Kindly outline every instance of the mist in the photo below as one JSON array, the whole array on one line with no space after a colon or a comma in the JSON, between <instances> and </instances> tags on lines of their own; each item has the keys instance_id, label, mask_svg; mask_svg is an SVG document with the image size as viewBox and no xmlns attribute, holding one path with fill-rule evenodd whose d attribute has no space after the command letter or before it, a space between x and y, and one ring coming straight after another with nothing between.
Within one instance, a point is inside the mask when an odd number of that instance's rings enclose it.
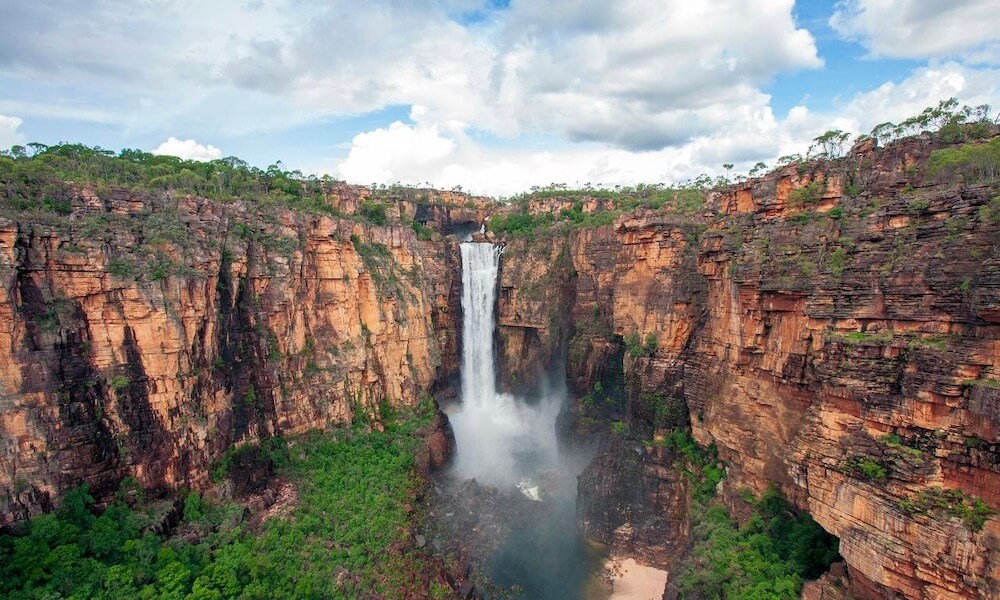
<instances>
[{"instance_id":1,"label":"mist","mask_svg":"<svg viewBox=\"0 0 1000 600\"><path fill-rule=\"evenodd\" d=\"M502 248L488 243L463 243L461 247L463 272L463 350L461 376L462 403L450 416L456 439L457 449L453 472L459 479L476 479L479 483L500 488L518 488L532 500L541 500L543 495L553 493L554 479L567 473L561 458L556 437L556 420L567 396L564 381L550 377L539 395L540 399L529 404L524 399L497 391L494 348L496 285Z\"/></svg>"}]
</instances>

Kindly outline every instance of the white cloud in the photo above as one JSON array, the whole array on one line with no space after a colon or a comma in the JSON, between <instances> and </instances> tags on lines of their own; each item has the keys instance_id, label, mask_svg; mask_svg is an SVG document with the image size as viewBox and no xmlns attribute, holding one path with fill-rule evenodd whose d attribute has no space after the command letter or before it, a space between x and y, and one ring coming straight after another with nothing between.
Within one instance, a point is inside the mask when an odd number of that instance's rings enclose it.
<instances>
[{"instance_id":1,"label":"white cloud","mask_svg":"<svg viewBox=\"0 0 1000 600\"><path fill-rule=\"evenodd\" d=\"M793 0L721 1L711 2L633 0L622 2L562 0L544 3L534 2L513 4L490 84L501 118L521 124L523 128L548 131L579 141L598 141L630 149L649 150L682 144L691 138L718 130L740 106L755 105L761 93L758 88L779 73L822 66L812 37L807 30L797 28L792 17Z\"/></svg>"},{"instance_id":2,"label":"white cloud","mask_svg":"<svg viewBox=\"0 0 1000 600\"><path fill-rule=\"evenodd\" d=\"M865 46L874 57L889 57L919 59L959 57L969 62L995 64L1000 63L1000 8L995 0L845 0L838 3L829 24L843 37L857 41Z\"/></svg>"},{"instance_id":3,"label":"white cloud","mask_svg":"<svg viewBox=\"0 0 1000 600\"><path fill-rule=\"evenodd\" d=\"M886 121L898 122L919 113L923 108L937 104L940 100L955 97L962 103L972 106L983 104L996 104L1000 98L1000 69L975 69L953 62L916 69L908 78L898 83L888 82L871 91L857 95L844 109L839 116L851 130L866 132L879 123Z\"/></svg>"},{"instance_id":4,"label":"white cloud","mask_svg":"<svg viewBox=\"0 0 1000 600\"><path fill-rule=\"evenodd\" d=\"M10 148L11 146L23 143L24 139L23 135L18 131L23 122L19 117L7 116L0 114L0 150L5 150Z\"/></svg>"},{"instance_id":5,"label":"white cloud","mask_svg":"<svg viewBox=\"0 0 1000 600\"><path fill-rule=\"evenodd\" d=\"M150 0L137 5L120 0L104 0L82 4L67 0L19 5L0 25L0 69L25 77L121 90L100 99L101 109L111 102L123 103L111 113L132 132L170 132L191 121L212 132L246 133L226 115L239 114L243 128L276 129L327 115L352 115L398 105L427 106L427 119L443 124L454 120L502 136L543 133L574 141L592 141L641 150L681 144L694 137L709 134L726 122L728 113L756 100L760 87L779 73L821 66L811 34L795 25L792 15L793 0L716 0L708 4L680 0L562 0L546 3L515 1L479 25L463 25L454 15L483 6L467 0L375 0L362 9L350 1L288 0L247 5L244 0L221 0L207 4L191 0Z\"/></svg>"},{"instance_id":6,"label":"white cloud","mask_svg":"<svg viewBox=\"0 0 1000 600\"><path fill-rule=\"evenodd\" d=\"M175 156L187 160L207 161L217 159L222 157L222 153L220 149L211 145L203 145L192 139L180 140L174 137L171 137L152 150L151 154Z\"/></svg>"},{"instance_id":7,"label":"white cloud","mask_svg":"<svg viewBox=\"0 0 1000 600\"><path fill-rule=\"evenodd\" d=\"M553 183L605 185L632 185L638 182L680 183L703 173L720 175L722 162L736 163L735 172L745 172L759 160L773 166L778 156L807 152L812 140L828 129L839 128L854 134L866 133L883 121L900 121L952 95L968 105L995 103L1000 99L1000 70L974 69L953 62L918 69L899 83L888 83L857 95L830 112L814 112L803 106L795 106L782 118L777 118L770 109L768 96L762 95L727 113L728 122L710 134L699 136L682 145L654 151L637 152L582 143L550 152L495 149L477 142L461 126L441 127L427 121L420 110L411 115L412 124L397 123L355 136L348 157L335 168L340 177L355 183L386 183L431 184L445 189L460 185L467 191L498 196L512 195L534 186Z\"/></svg>"}]
</instances>

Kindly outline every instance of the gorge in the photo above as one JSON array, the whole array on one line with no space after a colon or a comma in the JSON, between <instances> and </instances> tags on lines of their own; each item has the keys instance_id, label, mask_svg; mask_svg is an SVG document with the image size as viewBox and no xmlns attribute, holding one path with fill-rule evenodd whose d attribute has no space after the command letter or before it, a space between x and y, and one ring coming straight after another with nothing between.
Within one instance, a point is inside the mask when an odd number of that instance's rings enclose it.
<instances>
[{"instance_id":1,"label":"gorge","mask_svg":"<svg viewBox=\"0 0 1000 600\"><path fill-rule=\"evenodd\" d=\"M767 498L786 498L790 520L807 514L838 543L840 559L815 581L796 580L803 598L995 598L1000 593L1000 329L1000 136L951 138L930 132L879 145L861 142L843 157L792 162L760 177L711 188L542 191L502 204L453 192L290 183L287 199L212 198L206 191L145 187L115 178L56 177L67 161L113 164L71 146L0 165L6 186L0 228L0 524L15 535L27 520L62 506L65 494L85 483L99 506L109 504L126 478L154 497L170 498L182 489L214 493L213 468L232 450L337 424L376 434L433 395L447 415L457 451L452 457L449 425L436 410L414 463L425 471L511 491L524 502L564 508L583 536L607 545L610 552L669 572L665 597L687 597L682 577L698 560L705 524L699 502L723 510L739 525L752 528ZM449 573L436 589L467 595L475 592ZM503 582L503 548L499 564L476 563ZM465 244L456 234L489 226ZM47 165L53 173L30 173L26 165ZM398 552L422 546L414 534ZM415 583L411 597L431 597Z\"/></svg>"}]
</instances>

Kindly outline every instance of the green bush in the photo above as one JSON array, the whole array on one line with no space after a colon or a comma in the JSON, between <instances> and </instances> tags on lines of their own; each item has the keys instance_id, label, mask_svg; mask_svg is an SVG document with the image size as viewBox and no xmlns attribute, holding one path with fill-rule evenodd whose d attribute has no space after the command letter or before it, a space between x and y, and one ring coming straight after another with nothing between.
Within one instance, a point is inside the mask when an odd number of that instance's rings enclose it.
<instances>
[{"instance_id":1,"label":"green bush","mask_svg":"<svg viewBox=\"0 0 1000 600\"><path fill-rule=\"evenodd\" d=\"M819 200L824 189L824 184L820 181L814 181L804 186L790 191L788 195L788 203L792 206L800 206L813 203Z\"/></svg>"},{"instance_id":2,"label":"green bush","mask_svg":"<svg viewBox=\"0 0 1000 600\"><path fill-rule=\"evenodd\" d=\"M137 273L136 265L132 262L123 258L115 258L108 262L108 273L118 279L127 279L135 277Z\"/></svg>"},{"instance_id":3,"label":"green bush","mask_svg":"<svg viewBox=\"0 0 1000 600\"><path fill-rule=\"evenodd\" d=\"M982 206L979 210L979 217L981 222L995 225L1000 223L1000 195L998 195Z\"/></svg>"},{"instance_id":4,"label":"green bush","mask_svg":"<svg viewBox=\"0 0 1000 600\"><path fill-rule=\"evenodd\" d=\"M130 384L130 380L127 376L121 375L117 375L112 378L109 383L111 389L117 392L126 389Z\"/></svg>"},{"instance_id":5,"label":"green bush","mask_svg":"<svg viewBox=\"0 0 1000 600\"><path fill-rule=\"evenodd\" d=\"M917 198L919 199L914 199L908 202L907 207L907 211L911 214L917 215L925 213L930 208L930 203L927 199Z\"/></svg>"},{"instance_id":6,"label":"green bush","mask_svg":"<svg viewBox=\"0 0 1000 600\"><path fill-rule=\"evenodd\" d=\"M853 456L848 459L847 464L847 471L854 476L859 477L872 482L883 483L888 480L889 472L885 465L867 456Z\"/></svg>"},{"instance_id":7,"label":"green bush","mask_svg":"<svg viewBox=\"0 0 1000 600\"><path fill-rule=\"evenodd\" d=\"M387 224L387 218L386 207L379 203L369 200L365 200L360 203L359 213L368 221L375 225L381 226Z\"/></svg>"},{"instance_id":8,"label":"green bush","mask_svg":"<svg viewBox=\"0 0 1000 600\"><path fill-rule=\"evenodd\" d=\"M411 227L414 231L419 239L425 241L432 239L433 235L433 229L418 221L412 221Z\"/></svg>"},{"instance_id":9,"label":"green bush","mask_svg":"<svg viewBox=\"0 0 1000 600\"><path fill-rule=\"evenodd\" d=\"M551 213L531 214L524 212L518 213L497 214L491 217L488 226L490 231L499 234L508 234L513 237L527 237L534 234L536 230L548 227L554 223L554 217Z\"/></svg>"},{"instance_id":10,"label":"green bush","mask_svg":"<svg viewBox=\"0 0 1000 600\"><path fill-rule=\"evenodd\" d=\"M843 248L837 247L831 254L827 262L827 266L831 274L836 277L840 277L842 276L846 261L846 254Z\"/></svg>"}]
</instances>

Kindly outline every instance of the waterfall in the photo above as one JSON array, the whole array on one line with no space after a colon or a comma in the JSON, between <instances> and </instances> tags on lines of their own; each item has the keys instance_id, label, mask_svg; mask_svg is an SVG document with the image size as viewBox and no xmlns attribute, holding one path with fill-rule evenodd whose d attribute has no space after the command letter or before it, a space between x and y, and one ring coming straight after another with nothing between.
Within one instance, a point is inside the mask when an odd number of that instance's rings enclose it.
<instances>
[{"instance_id":1,"label":"waterfall","mask_svg":"<svg viewBox=\"0 0 1000 600\"><path fill-rule=\"evenodd\" d=\"M461 377L463 403L467 406L486 407L494 401L496 394L493 344L495 295L501 247L486 243L462 243L461 247L463 292L462 305L464 315L463 328L463 351Z\"/></svg>"},{"instance_id":2,"label":"waterfall","mask_svg":"<svg viewBox=\"0 0 1000 600\"><path fill-rule=\"evenodd\" d=\"M462 333L463 349L461 371L462 404L450 417L455 432L457 449L454 472L462 478L474 478L485 484L520 489L528 498L540 499L535 478L556 468L557 455L555 422L563 397L562 393L544 393L542 401L532 406L511 395L497 392L494 347L496 289L501 248L490 243L461 243L464 318Z\"/></svg>"},{"instance_id":3,"label":"waterfall","mask_svg":"<svg viewBox=\"0 0 1000 600\"><path fill-rule=\"evenodd\" d=\"M566 395L564 370L557 366L548 378L552 383L537 390L537 400L532 402L497 391L494 346L496 292L501 249L489 243L462 243L463 309L461 383L462 402L449 413L456 440L456 453L452 472L460 481L473 478L510 496L512 502L537 503L537 510L526 511L512 523L512 529L485 566L494 584L519 586L525 597L543 600L583 597L591 575L600 571L601 554L585 543L576 526L576 478L590 459L590 452L559 453L556 438L556 419ZM494 531L492 526L485 526L484 531Z\"/></svg>"}]
</instances>

